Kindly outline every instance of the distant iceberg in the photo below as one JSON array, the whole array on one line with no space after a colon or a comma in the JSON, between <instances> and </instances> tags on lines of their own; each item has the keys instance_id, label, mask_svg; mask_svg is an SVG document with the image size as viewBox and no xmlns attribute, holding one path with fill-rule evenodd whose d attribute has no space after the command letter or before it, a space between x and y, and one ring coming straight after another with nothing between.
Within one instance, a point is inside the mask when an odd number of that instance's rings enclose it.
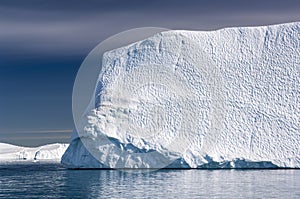
<instances>
[{"instance_id":1,"label":"distant iceberg","mask_svg":"<svg viewBox=\"0 0 300 199\"><path fill-rule=\"evenodd\" d=\"M4 143L0 143L0 163L7 162L5 163L12 162L26 162L31 161L29 162L36 161L56 162L60 162L62 156L66 150L69 145L70 144L60 144L60 143L44 145L45 146L33 147L22 147Z\"/></svg>"},{"instance_id":2,"label":"distant iceberg","mask_svg":"<svg viewBox=\"0 0 300 199\"><path fill-rule=\"evenodd\" d=\"M142 41L107 52L103 56L102 67L94 93L96 104L83 117L80 132L74 134L72 141L62 158L62 163L69 168L226 168L300 168L300 22L257 27L241 27L229 28L213 31L190 31L174 30L161 33Z\"/></svg>"}]
</instances>

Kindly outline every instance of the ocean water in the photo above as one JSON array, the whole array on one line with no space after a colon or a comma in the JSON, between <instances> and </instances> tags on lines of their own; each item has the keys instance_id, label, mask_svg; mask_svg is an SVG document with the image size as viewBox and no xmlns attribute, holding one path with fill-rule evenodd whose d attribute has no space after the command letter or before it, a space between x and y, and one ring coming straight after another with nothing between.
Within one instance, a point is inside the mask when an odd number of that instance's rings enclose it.
<instances>
[{"instance_id":1,"label":"ocean water","mask_svg":"<svg viewBox=\"0 0 300 199\"><path fill-rule=\"evenodd\" d=\"M44 164L37 163L33 164L16 164L0 165L0 198L300 198L300 170L161 170L150 172L126 172L115 170L69 170L64 168L59 164Z\"/></svg>"}]
</instances>

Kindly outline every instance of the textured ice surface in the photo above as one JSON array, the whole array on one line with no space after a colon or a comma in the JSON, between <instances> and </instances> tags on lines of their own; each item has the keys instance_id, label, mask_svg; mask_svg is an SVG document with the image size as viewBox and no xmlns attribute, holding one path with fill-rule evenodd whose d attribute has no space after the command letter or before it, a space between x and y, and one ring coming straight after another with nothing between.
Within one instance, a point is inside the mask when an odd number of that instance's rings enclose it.
<instances>
[{"instance_id":1,"label":"textured ice surface","mask_svg":"<svg viewBox=\"0 0 300 199\"><path fill-rule=\"evenodd\" d=\"M197 31L167 31L131 45L110 51L104 54L102 68L95 91L96 108L91 108L83 117L79 136L75 135L61 162L69 167L112 168L159 168L165 165L177 168L187 167L196 168L239 168L300 167L300 123L299 119L300 89L300 22L272 26L229 28L209 32Z\"/></svg>"},{"instance_id":2,"label":"textured ice surface","mask_svg":"<svg viewBox=\"0 0 300 199\"><path fill-rule=\"evenodd\" d=\"M60 161L62 156L66 150L69 145L70 144L50 144L38 147L22 147L4 143L0 143L0 162L11 162L20 161L24 162L25 161L45 161L58 162Z\"/></svg>"}]
</instances>

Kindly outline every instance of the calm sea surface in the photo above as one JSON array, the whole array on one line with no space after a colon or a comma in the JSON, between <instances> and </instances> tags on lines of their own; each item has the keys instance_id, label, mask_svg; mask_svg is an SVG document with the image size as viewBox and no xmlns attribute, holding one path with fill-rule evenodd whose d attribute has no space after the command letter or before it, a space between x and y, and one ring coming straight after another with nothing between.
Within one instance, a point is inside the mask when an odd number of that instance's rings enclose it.
<instances>
[{"instance_id":1,"label":"calm sea surface","mask_svg":"<svg viewBox=\"0 0 300 199\"><path fill-rule=\"evenodd\" d=\"M142 172L124 172L116 170L68 170L57 164L36 164L0 165L0 198L300 198L300 170L161 170L148 173Z\"/></svg>"}]
</instances>

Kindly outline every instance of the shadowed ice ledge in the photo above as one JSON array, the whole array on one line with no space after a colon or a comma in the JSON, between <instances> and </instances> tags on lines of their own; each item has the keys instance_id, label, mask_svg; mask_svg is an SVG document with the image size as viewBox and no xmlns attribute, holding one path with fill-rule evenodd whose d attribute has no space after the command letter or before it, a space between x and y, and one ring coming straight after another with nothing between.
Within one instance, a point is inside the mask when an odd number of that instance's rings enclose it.
<instances>
[{"instance_id":1,"label":"shadowed ice ledge","mask_svg":"<svg viewBox=\"0 0 300 199\"><path fill-rule=\"evenodd\" d=\"M68 168L75 169L96 169L94 168L103 169L110 169L109 167L101 163L94 157L90 153L84 146L81 141L80 138L76 138L76 139L72 141L70 146L65 153L62 158L61 163ZM256 169L260 169L281 168L269 161L254 162L242 159L235 159L231 161L215 162L211 157L207 156L204 158L208 161L196 168L203 169ZM191 167L187 164L183 158L179 158L173 162L169 165L164 168L173 169L181 168L184 169L190 169ZM72 148L76 148L78 150L72 150ZM141 150L140 153L144 153Z\"/></svg>"}]
</instances>

